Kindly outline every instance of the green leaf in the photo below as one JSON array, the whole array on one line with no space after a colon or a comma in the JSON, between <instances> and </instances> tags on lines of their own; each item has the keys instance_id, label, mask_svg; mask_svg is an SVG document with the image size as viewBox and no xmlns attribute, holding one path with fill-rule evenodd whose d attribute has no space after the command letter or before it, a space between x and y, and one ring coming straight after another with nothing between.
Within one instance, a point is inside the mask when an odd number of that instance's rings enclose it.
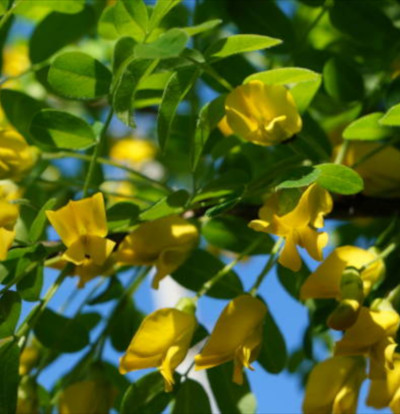
<instances>
[{"instance_id":1,"label":"green leaf","mask_svg":"<svg viewBox=\"0 0 400 414\"><path fill-rule=\"evenodd\" d=\"M363 181L359 174L350 168L343 165L327 163L328 164L321 164L314 167L321 172L317 180L319 185L332 192L345 195L349 195L358 193L363 190L364 186Z\"/></svg>"},{"instance_id":2,"label":"green leaf","mask_svg":"<svg viewBox=\"0 0 400 414\"><path fill-rule=\"evenodd\" d=\"M178 391L175 398L175 402L170 414L191 414L196 413L207 414L211 414L212 412L208 396L204 389L200 383L191 379L186 379L179 387Z\"/></svg>"},{"instance_id":3,"label":"green leaf","mask_svg":"<svg viewBox=\"0 0 400 414\"><path fill-rule=\"evenodd\" d=\"M386 138L394 132L389 128L382 126L379 121L384 114L380 112L376 112L362 117L354 121L349 125L346 128L343 133L343 138L350 140L358 140L371 141L380 140Z\"/></svg>"},{"instance_id":4,"label":"green leaf","mask_svg":"<svg viewBox=\"0 0 400 414\"><path fill-rule=\"evenodd\" d=\"M285 176L279 179L284 179L274 188L277 190L281 189L298 188L304 187L309 185L315 182L318 178L320 174L320 170L316 169L312 167L298 167L288 172Z\"/></svg>"},{"instance_id":5,"label":"green leaf","mask_svg":"<svg viewBox=\"0 0 400 414\"><path fill-rule=\"evenodd\" d=\"M0 15L3 15L8 9L9 4L9 0L0 0Z\"/></svg>"},{"instance_id":6,"label":"green leaf","mask_svg":"<svg viewBox=\"0 0 400 414\"><path fill-rule=\"evenodd\" d=\"M288 67L286 68L279 68L253 74L247 77L243 83L247 83L252 80L259 80L266 84L285 85L289 87L300 113L304 112L308 107L312 101L321 84L321 75L308 69L293 67Z\"/></svg>"},{"instance_id":7,"label":"green leaf","mask_svg":"<svg viewBox=\"0 0 400 414\"><path fill-rule=\"evenodd\" d=\"M329 95L341 102L350 102L362 99L364 94L364 86L362 77L358 71L353 66L343 59L334 57L330 59L324 66L323 71L324 86Z\"/></svg>"},{"instance_id":8,"label":"green leaf","mask_svg":"<svg viewBox=\"0 0 400 414\"><path fill-rule=\"evenodd\" d=\"M240 217L230 216L223 216L214 218L206 222L202 229L202 234L207 242L219 248L237 253L240 253L246 249L250 244L254 242L254 239L260 237L263 239L251 253L252 255L265 254L269 253L273 244L272 239L266 234L261 234L261 235L248 227L248 222Z\"/></svg>"},{"instance_id":9,"label":"green leaf","mask_svg":"<svg viewBox=\"0 0 400 414\"><path fill-rule=\"evenodd\" d=\"M179 56L184 49L189 39L189 37L185 31L175 28L166 32L153 42L144 44L137 44L135 48L135 57L145 59L165 59Z\"/></svg>"},{"instance_id":10,"label":"green leaf","mask_svg":"<svg viewBox=\"0 0 400 414\"><path fill-rule=\"evenodd\" d=\"M19 319L21 311L21 299L20 295L16 292L12 291L7 291L3 293L0 299L0 338L4 338L13 335L15 329Z\"/></svg>"},{"instance_id":11,"label":"green leaf","mask_svg":"<svg viewBox=\"0 0 400 414\"><path fill-rule=\"evenodd\" d=\"M66 353L74 353L86 347L89 343L89 334L85 326L75 319L71 319L61 315L48 308L46 308L40 315L33 328L36 338L45 346L54 350Z\"/></svg>"},{"instance_id":12,"label":"green leaf","mask_svg":"<svg viewBox=\"0 0 400 414\"><path fill-rule=\"evenodd\" d=\"M183 212L188 201L190 196L188 192L184 190L179 190L163 198L155 204L140 214L140 219L144 221L151 221L166 216L175 214L179 214Z\"/></svg>"},{"instance_id":13,"label":"green leaf","mask_svg":"<svg viewBox=\"0 0 400 414\"><path fill-rule=\"evenodd\" d=\"M386 126L392 126L396 127L400 126L400 104L397 104L389 109L384 116L380 119L379 124Z\"/></svg>"},{"instance_id":14,"label":"green leaf","mask_svg":"<svg viewBox=\"0 0 400 414\"><path fill-rule=\"evenodd\" d=\"M23 300L31 302L39 301L43 283L43 266L37 266L29 273L24 276L22 280L17 283L17 290L21 296Z\"/></svg>"},{"instance_id":15,"label":"green leaf","mask_svg":"<svg viewBox=\"0 0 400 414\"><path fill-rule=\"evenodd\" d=\"M96 138L92 128L82 119L68 113L50 109L44 109L37 113L34 117L31 124L30 131L33 138L37 145L49 151L61 148L66 149L71 149L75 150L88 148L95 144Z\"/></svg>"},{"instance_id":16,"label":"green leaf","mask_svg":"<svg viewBox=\"0 0 400 414\"><path fill-rule=\"evenodd\" d=\"M86 54L81 52L68 52L58 56L51 65L48 75L48 81L56 93L63 97L74 99L95 99L108 94L111 83L111 73L104 65L97 60Z\"/></svg>"},{"instance_id":17,"label":"green leaf","mask_svg":"<svg viewBox=\"0 0 400 414\"><path fill-rule=\"evenodd\" d=\"M135 224L138 218L140 210L138 206L132 203L128 202L121 202L113 205L107 210L107 219L108 227L109 231L116 231L125 229Z\"/></svg>"},{"instance_id":18,"label":"green leaf","mask_svg":"<svg viewBox=\"0 0 400 414\"><path fill-rule=\"evenodd\" d=\"M100 18L98 27L99 35L107 39L114 40L120 37L127 36L131 37L139 42L143 42L147 33L148 19L148 14L146 6L142 0L130 0L126 1L119 1L114 5L107 7L103 12Z\"/></svg>"},{"instance_id":19,"label":"green leaf","mask_svg":"<svg viewBox=\"0 0 400 414\"><path fill-rule=\"evenodd\" d=\"M58 1L50 0L40 0L39 2L34 0L18 2L14 10L14 13L28 18L28 19L36 14L39 16L43 13L48 14L49 10L56 12L62 13L73 14L78 13L82 11L85 5L85 0L56 0Z\"/></svg>"},{"instance_id":20,"label":"green leaf","mask_svg":"<svg viewBox=\"0 0 400 414\"><path fill-rule=\"evenodd\" d=\"M163 412L172 399L173 395L172 393L166 393L164 390L164 382L163 378L159 372L152 372L131 385L127 390L123 398L120 410L121 414L154 414Z\"/></svg>"},{"instance_id":21,"label":"green leaf","mask_svg":"<svg viewBox=\"0 0 400 414\"><path fill-rule=\"evenodd\" d=\"M192 26L183 28L180 29L184 31L190 36L193 36L213 29L218 26L224 22L220 19L214 19L202 23L197 25Z\"/></svg>"},{"instance_id":22,"label":"green leaf","mask_svg":"<svg viewBox=\"0 0 400 414\"><path fill-rule=\"evenodd\" d=\"M35 219L30 227L29 232L29 240L33 243L37 242L41 237L45 229L47 222L46 210L52 210L57 203L57 199L53 198L46 202L40 210Z\"/></svg>"},{"instance_id":23,"label":"green leaf","mask_svg":"<svg viewBox=\"0 0 400 414\"><path fill-rule=\"evenodd\" d=\"M124 37L119 39L116 43L114 47L113 60L113 73L117 73L123 63L134 56L134 50L137 43L133 38L128 37Z\"/></svg>"},{"instance_id":24,"label":"green leaf","mask_svg":"<svg viewBox=\"0 0 400 414\"><path fill-rule=\"evenodd\" d=\"M0 414L8 414L16 412L18 387L19 381L19 357L20 351L16 341L8 342L0 346Z\"/></svg>"},{"instance_id":25,"label":"green leaf","mask_svg":"<svg viewBox=\"0 0 400 414\"><path fill-rule=\"evenodd\" d=\"M115 277L111 277L110 276L108 285L105 290L95 297L88 302L90 305L94 305L104 303L117 298L121 297L124 291L124 289L122 285L119 280Z\"/></svg>"},{"instance_id":26,"label":"green leaf","mask_svg":"<svg viewBox=\"0 0 400 414\"><path fill-rule=\"evenodd\" d=\"M76 41L88 32L94 23L94 16L91 8L87 7L82 12L74 14L69 14L54 12L45 17L36 27L30 39L29 53L32 63L37 63L42 62L49 58L56 52L65 46Z\"/></svg>"},{"instance_id":27,"label":"green leaf","mask_svg":"<svg viewBox=\"0 0 400 414\"><path fill-rule=\"evenodd\" d=\"M200 72L198 68L194 66L190 66L185 68L180 69L172 75L168 82L164 91L161 104L159 110L157 125L158 139L161 150L165 150L168 141L179 104L185 97L191 88L192 88L200 74Z\"/></svg>"},{"instance_id":28,"label":"green leaf","mask_svg":"<svg viewBox=\"0 0 400 414\"><path fill-rule=\"evenodd\" d=\"M109 330L111 342L113 346L116 350L121 352L125 351L128 347L143 318L142 313L137 310L131 298L127 297L118 306L117 310L113 314L109 323Z\"/></svg>"},{"instance_id":29,"label":"green leaf","mask_svg":"<svg viewBox=\"0 0 400 414\"><path fill-rule=\"evenodd\" d=\"M225 96L223 95L206 104L200 111L197 123L192 150L192 170L195 170L199 162L205 146L209 138L211 132L218 124L225 114Z\"/></svg>"},{"instance_id":30,"label":"green leaf","mask_svg":"<svg viewBox=\"0 0 400 414\"><path fill-rule=\"evenodd\" d=\"M89 331L93 330L100 322L103 318L102 317L99 313L93 312L89 312L91 313L82 313L77 315L75 319L75 320L83 326Z\"/></svg>"},{"instance_id":31,"label":"green leaf","mask_svg":"<svg viewBox=\"0 0 400 414\"><path fill-rule=\"evenodd\" d=\"M296 300L300 300L300 291L301 287L304 282L308 277L310 275L310 271L307 266L303 262L303 264L299 272L294 272L284 266L278 265L277 271L279 280L281 284L285 289L288 293L290 295Z\"/></svg>"},{"instance_id":32,"label":"green leaf","mask_svg":"<svg viewBox=\"0 0 400 414\"><path fill-rule=\"evenodd\" d=\"M234 35L217 41L208 48L205 53L206 58L211 60L222 59L237 54L270 48L283 42L279 39L278 39L267 36L242 34Z\"/></svg>"},{"instance_id":33,"label":"green leaf","mask_svg":"<svg viewBox=\"0 0 400 414\"><path fill-rule=\"evenodd\" d=\"M224 265L221 261L211 254L204 250L195 249L186 261L171 275L176 282L188 289L196 292L210 279L223 269ZM222 299L231 299L243 293L243 286L238 276L234 271L230 271L207 292L207 296Z\"/></svg>"},{"instance_id":34,"label":"green leaf","mask_svg":"<svg viewBox=\"0 0 400 414\"><path fill-rule=\"evenodd\" d=\"M46 108L47 105L21 92L8 89L1 89L0 99L1 105L9 122L26 138L30 137L29 129L34 115L42 109Z\"/></svg>"},{"instance_id":35,"label":"green leaf","mask_svg":"<svg viewBox=\"0 0 400 414\"><path fill-rule=\"evenodd\" d=\"M149 30L150 32L154 30L159 25L162 20L172 9L173 8L177 6L182 0L157 0L157 1L151 14L149 25Z\"/></svg>"},{"instance_id":36,"label":"green leaf","mask_svg":"<svg viewBox=\"0 0 400 414\"><path fill-rule=\"evenodd\" d=\"M124 66L126 67L121 68L122 72L121 76L117 76L117 80L114 87L113 98L113 107L119 119L127 125L133 127L135 126L134 117L134 102L137 88L141 79L152 71L157 64L157 60L150 60L134 59Z\"/></svg>"},{"instance_id":37,"label":"green leaf","mask_svg":"<svg viewBox=\"0 0 400 414\"><path fill-rule=\"evenodd\" d=\"M287 361L287 350L285 340L270 311L268 310L263 328L263 340L259 355L257 360L265 370L271 373L276 374L280 373L285 368Z\"/></svg>"},{"instance_id":38,"label":"green leaf","mask_svg":"<svg viewBox=\"0 0 400 414\"><path fill-rule=\"evenodd\" d=\"M256 414L256 401L255 396L251 393L245 372L244 375L244 385L238 385L232 382L233 370L233 363L226 363L214 368L212 368L207 370L207 376L217 404L221 413L238 414Z\"/></svg>"}]
</instances>

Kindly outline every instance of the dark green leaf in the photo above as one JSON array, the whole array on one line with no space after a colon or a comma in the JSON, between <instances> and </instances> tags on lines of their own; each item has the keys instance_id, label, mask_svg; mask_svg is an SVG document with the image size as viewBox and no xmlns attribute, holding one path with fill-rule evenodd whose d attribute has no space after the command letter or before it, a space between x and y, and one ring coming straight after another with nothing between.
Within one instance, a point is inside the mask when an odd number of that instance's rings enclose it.
<instances>
[{"instance_id":1,"label":"dark green leaf","mask_svg":"<svg viewBox=\"0 0 400 414\"><path fill-rule=\"evenodd\" d=\"M280 372L285 368L287 361L287 353L286 344L280 330L270 312L268 310L263 329L263 340L259 356L258 356L257 360L265 370L271 373L276 374Z\"/></svg>"},{"instance_id":2,"label":"dark green leaf","mask_svg":"<svg viewBox=\"0 0 400 414\"><path fill-rule=\"evenodd\" d=\"M221 249L239 253L243 252L250 244L254 242L255 238L261 237L263 239L260 243L251 253L252 255L261 254L269 254L273 244L271 237L266 234L261 235L248 227L248 222L239 217L231 216L227 216L225 217L216 217L206 222L202 229L202 233L207 242Z\"/></svg>"},{"instance_id":3,"label":"dark green leaf","mask_svg":"<svg viewBox=\"0 0 400 414\"><path fill-rule=\"evenodd\" d=\"M196 169L204 148L208 140L210 134L213 129L217 127L218 124L225 114L225 96L222 95L207 104L201 109L197 123L192 152L192 170Z\"/></svg>"},{"instance_id":4,"label":"dark green leaf","mask_svg":"<svg viewBox=\"0 0 400 414\"><path fill-rule=\"evenodd\" d=\"M94 23L94 17L92 9L86 7L82 12L75 14L69 14L54 12L44 18L36 27L30 39L29 53L32 63L39 63L51 57L56 52L65 46L76 41L88 32Z\"/></svg>"},{"instance_id":5,"label":"dark green leaf","mask_svg":"<svg viewBox=\"0 0 400 414\"><path fill-rule=\"evenodd\" d=\"M174 405L171 411L171 414L193 414L195 413L208 414L212 412L208 396L201 384L196 381L190 379L186 379L180 386L176 395Z\"/></svg>"},{"instance_id":6,"label":"dark green leaf","mask_svg":"<svg viewBox=\"0 0 400 414\"><path fill-rule=\"evenodd\" d=\"M107 215L108 229L111 231L118 231L118 229L125 229L135 224L138 218L140 210L138 206L132 203L128 202L122 202L112 205L107 211Z\"/></svg>"},{"instance_id":7,"label":"dark green leaf","mask_svg":"<svg viewBox=\"0 0 400 414\"><path fill-rule=\"evenodd\" d=\"M109 331L112 345L116 350L121 352L126 350L133 337L134 334L139 327L143 317L142 313L137 310L134 305L132 300L129 298L125 298L119 305L117 310L113 314L109 324Z\"/></svg>"},{"instance_id":8,"label":"dark green leaf","mask_svg":"<svg viewBox=\"0 0 400 414\"><path fill-rule=\"evenodd\" d=\"M203 250L198 249L193 251L191 256L170 276L181 285L188 289L196 292L210 279L223 269L224 265L221 261L211 254ZM243 286L238 276L234 271L230 271L206 293L208 296L222 299L231 299L243 293Z\"/></svg>"},{"instance_id":9,"label":"dark green leaf","mask_svg":"<svg viewBox=\"0 0 400 414\"><path fill-rule=\"evenodd\" d=\"M125 66L121 67L122 74L117 76L117 81L114 87L113 98L113 107L119 119L127 125L133 127L135 126L134 117L134 101L137 88L141 79L152 71L158 62L154 60L148 60L134 59Z\"/></svg>"},{"instance_id":10,"label":"dark green leaf","mask_svg":"<svg viewBox=\"0 0 400 414\"><path fill-rule=\"evenodd\" d=\"M113 72L116 73L123 63L134 56L134 49L137 43L133 38L129 37L124 37L119 39L115 45L114 49L113 60Z\"/></svg>"},{"instance_id":11,"label":"dark green leaf","mask_svg":"<svg viewBox=\"0 0 400 414\"><path fill-rule=\"evenodd\" d=\"M240 35L235 35L219 40L208 48L205 53L205 56L209 59L222 59L233 55L251 51L267 49L280 44L282 40L266 36L256 35L238 34Z\"/></svg>"},{"instance_id":12,"label":"dark green leaf","mask_svg":"<svg viewBox=\"0 0 400 414\"><path fill-rule=\"evenodd\" d=\"M232 414L256 414L256 400L249 387L246 375L244 373L244 378L245 380L243 385L238 385L232 382L233 370L233 363L226 363L217 367L207 370L207 376L216 401L219 409L221 413Z\"/></svg>"},{"instance_id":13,"label":"dark green leaf","mask_svg":"<svg viewBox=\"0 0 400 414\"><path fill-rule=\"evenodd\" d=\"M115 277L111 277L110 276L108 285L103 292L102 292L94 298L87 302L91 305L99 304L104 303L117 298L121 296L123 294L124 290L123 286L122 285L119 280Z\"/></svg>"},{"instance_id":14,"label":"dark green leaf","mask_svg":"<svg viewBox=\"0 0 400 414\"><path fill-rule=\"evenodd\" d=\"M43 345L54 350L67 353L71 353L79 351L89 344L89 334L84 325L77 320L68 318L61 315L48 308L46 308L40 315L35 324L33 329L36 337Z\"/></svg>"},{"instance_id":15,"label":"dark green leaf","mask_svg":"<svg viewBox=\"0 0 400 414\"><path fill-rule=\"evenodd\" d=\"M350 64L346 61L340 58L331 58L325 65L323 71L324 86L328 94L339 101L348 102L362 99L364 94L364 89L363 80L359 72Z\"/></svg>"},{"instance_id":16,"label":"dark green leaf","mask_svg":"<svg viewBox=\"0 0 400 414\"><path fill-rule=\"evenodd\" d=\"M140 214L140 219L144 221L149 221L153 220L170 215L182 213L190 196L188 192L184 190L179 190L163 198L155 204Z\"/></svg>"},{"instance_id":17,"label":"dark green leaf","mask_svg":"<svg viewBox=\"0 0 400 414\"><path fill-rule=\"evenodd\" d=\"M135 55L137 58L148 59L165 59L179 56L184 49L190 37L182 30L174 28L166 32L153 42L144 44L138 44L135 48Z\"/></svg>"},{"instance_id":18,"label":"dark green leaf","mask_svg":"<svg viewBox=\"0 0 400 414\"><path fill-rule=\"evenodd\" d=\"M50 151L60 148L69 149L85 149L95 144L96 138L92 128L82 119L68 113L50 109L45 109L37 113L32 120L30 131L35 142L41 147Z\"/></svg>"},{"instance_id":19,"label":"dark green leaf","mask_svg":"<svg viewBox=\"0 0 400 414\"><path fill-rule=\"evenodd\" d=\"M179 104L185 97L196 81L200 74L200 72L198 68L194 66L190 66L185 68L180 69L172 75L165 88L158 114L157 127L158 137L160 148L164 151L168 141Z\"/></svg>"},{"instance_id":20,"label":"dark green leaf","mask_svg":"<svg viewBox=\"0 0 400 414\"><path fill-rule=\"evenodd\" d=\"M29 138L30 134L29 129L34 115L42 109L46 108L46 105L42 102L38 101L31 97L21 92L7 89L2 89L1 91L0 98L1 104L8 120L24 137Z\"/></svg>"},{"instance_id":21,"label":"dark green leaf","mask_svg":"<svg viewBox=\"0 0 400 414\"><path fill-rule=\"evenodd\" d=\"M108 94L111 83L111 73L104 65L97 60L86 54L81 52L68 52L58 56L52 63L48 75L48 81L55 92L64 97L74 99L94 99Z\"/></svg>"},{"instance_id":22,"label":"dark green leaf","mask_svg":"<svg viewBox=\"0 0 400 414\"><path fill-rule=\"evenodd\" d=\"M43 266L36 266L32 271L25 275L21 281L17 283L17 290L25 301L34 302L39 300L43 284Z\"/></svg>"},{"instance_id":23,"label":"dark green leaf","mask_svg":"<svg viewBox=\"0 0 400 414\"><path fill-rule=\"evenodd\" d=\"M232 194L232 196L228 199L226 201L222 202L217 205L210 208L205 212L206 216L211 218L217 216L230 210L240 202L242 198L241 197L242 191L238 191L238 194Z\"/></svg>"},{"instance_id":24,"label":"dark green leaf","mask_svg":"<svg viewBox=\"0 0 400 414\"><path fill-rule=\"evenodd\" d=\"M90 312L92 313L82 313L76 316L75 320L83 326L89 331L90 331L96 327L100 322L102 320L102 316L98 313L94 312Z\"/></svg>"},{"instance_id":25,"label":"dark green leaf","mask_svg":"<svg viewBox=\"0 0 400 414\"><path fill-rule=\"evenodd\" d=\"M53 198L46 202L40 210L32 224L29 231L29 238L32 243L34 243L40 239L45 229L47 223L46 210L52 210L57 203L57 199Z\"/></svg>"},{"instance_id":26,"label":"dark green leaf","mask_svg":"<svg viewBox=\"0 0 400 414\"><path fill-rule=\"evenodd\" d=\"M193 337L189 349L205 339L208 335L209 337L209 333L207 330L203 325L199 324L198 324L196 329L193 335Z\"/></svg>"},{"instance_id":27,"label":"dark green leaf","mask_svg":"<svg viewBox=\"0 0 400 414\"><path fill-rule=\"evenodd\" d=\"M350 168L343 165L335 164L330 164L321 164L314 167L320 171L317 181L319 185L332 192L345 195L356 194L363 190L364 186L363 181L359 174Z\"/></svg>"},{"instance_id":28,"label":"dark green leaf","mask_svg":"<svg viewBox=\"0 0 400 414\"><path fill-rule=\"evenodd\" d=\"M163 412L173 397L173 393L166 393L164 390L164 382L163 378L159 372L152 372L131 385L126 392L123 398L121 406L121 414L154 414Z\"/></svg>"},{"instance_id":29,"label":"dark green leaf","mask_svg":"<svg viewBox=\"0 0 400 414\"><path fill-rule=\"evenodd\" d=\"M299 272L294 272L284 266L278 265L278 277L280 282L285 289L294 299L299 300L300 296L300 291L301 287L304 282L308 277L310 275L310 271L307 266L303 262L303 264Z\"/></svg>"},{"instance_id":30,"label":"dark green leaf","mask_svg":"<svg viewBox=\"0 0 400 414\"><path fill-rule=\"evenodd\" d=\"M3 293L0 299L0 338L4 338L13 335L15 329L19 319L21 310L21 299L20 295L16 292L12 291L7 291Z\"/></svg>"},{"instance_id":31,"label":"dark green leaf","mask_svg":"<svg viewBox=\"0 0 400 414\"><path fill-rule=\"evenodd\" d=\"M19 377L19 355L20 351L17 343L13 341L14 342L7 342L0 347L0 414L8 414L16 412Z\"/></svg>"}]
</instances>

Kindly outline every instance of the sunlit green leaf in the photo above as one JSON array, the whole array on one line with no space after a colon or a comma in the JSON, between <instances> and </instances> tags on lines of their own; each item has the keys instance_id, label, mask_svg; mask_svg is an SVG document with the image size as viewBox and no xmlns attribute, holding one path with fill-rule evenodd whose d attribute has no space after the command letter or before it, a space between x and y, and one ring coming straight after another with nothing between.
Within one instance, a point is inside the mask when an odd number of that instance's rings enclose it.
<instances>
[{"instance_id":1,"label":"sunlit green leaf","mask_svg":"<svg viewBox=\"0 0 400 414\"><path fill-rule=\"evenodd\" d=\"M384 113L377 112L362 117L354 121L345 129L343 133L343 137L348 140L358 140L373 141L383 139L388 137L392 134L392 130L381 125L380 119L381 120Z\"/></svg>"},{"instance_id":2,"label":"sunlit green leaf","mask_svg":"<svg viewBox=\"0 0 400 414\"><path fill-rule=\"evenodd\" d=\"M345 195L356 194L363 190L364 185L362 179L359 174L350 168L343 165L335 164L321 164L314 167L320 171L320 174L316 182L321 186L332 192Z\"/></svg>"}]
</instances>

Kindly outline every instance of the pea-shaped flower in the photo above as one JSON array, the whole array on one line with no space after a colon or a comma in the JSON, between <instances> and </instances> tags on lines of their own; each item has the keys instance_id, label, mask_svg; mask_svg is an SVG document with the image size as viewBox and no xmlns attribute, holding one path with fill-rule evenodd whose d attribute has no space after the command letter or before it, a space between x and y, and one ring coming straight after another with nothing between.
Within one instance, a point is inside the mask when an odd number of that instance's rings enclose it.
<instances>
[{"instance_id":1,"label":"pea-shaped flower","mask_svg":"<svg viewBox=\"0 0 400 414\"><path fill-rule=\"evenodd\" d=\"M384 378L388 370L393 369L393 362L394 352L397 345L394 340L400 321L399 315L393 310L372 310L362 306L358 317L356 323L346 331L342 339L336 343L335 350L335 355L349 356L362 355L370 358L370 369L369 376L371 379Z\"/></svg>"},{"instance_id":2,"label":"pea-shaped flower","mask_svg":"<svg viewBox=\"0 0 400 414\"><path fill-rule=\"evenodd\" d=\"M157 273L154 277L152 286L157 290L160 280L178 268L186 259L191 251L198 242L198 231L196 227L184 219L178 216L168 216L150 222L146 222L140 225L124 239L120 245L116 255L116 260L122 264L133 265L155 265L157 269Z\"/></svg>"},{"instance_id":3,"label":"pea-shaped flower","mask_svg":"<svg viewBox=\"0 0 400 414\"><path fill-rule=\"evenodd\" d=\"M206 369L211 368L232 360L234 361L234 368L233 381L238 384L243 384L243 367L253 370L253 368L250 364L257 359L262 343L263 324L268 309L262 301L249 295L241 295L230 302L225 308L221 314L212 332L210 337L203 350L195 358L195 366L196 370Z\"/></svg>"},{"instance_id":4,"label":"pea-shaped flower","mask_svg":"<svg viewBox=\"0 0 400 414\"><path fill-rule=\"evenodd\" d=\"M21 135L15 131L10 129L0 131L0 179L18 179L31 170L38 158L38 151L36 147L29 146Z\"/></svg>"},{"instance_id":5,"label":"pea-shaped flower","mask_svg":"<svg viewBox=\"0 0 400 414\"><path fill-rule=\"evenodd\" d=\"M57 232L67 249L61 258L78 266L86 264L89 262L101 267L104 264L111 254L116 243L106 238L108 230L103 195L97 192L94 196L77 201L71 201L64 207L56 211L47 211L46 214L50 222Z\"/></svg>"},{"instance_id":6,"label":"pea-shaped flower","mask_svg":"<svg viewBox=\"0 0 400 414\"><path fill-rule=\"evenodd\" d=\"M394 414L400 413L400 354L394 354L394 368L388 371L385 377L380 379L371 380L367 401L367 405L377 409L381 409L389 406Z\"/></svg>"},{"instance_id":7,"label":"pea-shaped flower","mask_svg":"<svg viewBox=\"0 0 400 414\"><path fill-rule=\"evenodd\" d=\"M268 85L258 80L255 80L234 89L226 98L225 105L228 126L232 129L234 133L249 141L259 145L268 146L277 144L290 138L301 130L302 126L302 121L291 93L283 85Z\"/></svg>"},{"instance_id":8,"label":"pea-shaped flower","mask_svg":"<svg viewBox=\"0 0 400 414\"><path fill-rule=\"evenodd\" d=\"M359 269L373 261L360 275L363 285L363 292L366 297L369 293L371 288L382 276L384 272L384 263L381 259L376 261L377 256L373 252L354 246L343 246L335 249L330 254L318 268L309 276L301 287L300 296L302 300L313 298L332 298L340 300L341 296L340 286L343 273L347 267L352 267Z\"/></svg>"},{"instance_id":9,"label":"pea-shaped flower","mask_svg":"<svg viewBox=\"0 0 400 414\"><path fill-rule=\"evenodd\" d=\"M328 234L325 232L318 232L317 229L322 228L324 224L323 217L331 211L333 206L332 199L329 192L315 184L313 184L306 189L301 196L296 206L290 211L282 215L279 214L279 200L280 194L276 193L266 201L264 205L259 211L259 219L251 221L249 225L254 230L277 235L285 239L285 244L279 259L280 264L294 271L299 271L301 267L301 259L296 246L304 247L312 258L319 261L323 260L322 249L328 244Z\"/></svg>"},{"instance_id":10,"label":"pea-shaped flower","mask_svg":"<svg viewBox=\"0 0 400 414\"><path fill-rule=\"evenodd\" d=\"M174 380L173 375L175 370L184 359L188 351L197 323L194 315L174 308L164 308L156 311L145 317L133 338L125 354L120 360L120 372L124 374L131 371L148 368L157 367L164 379L166 392L172 391Z\"/></svg>"},{"instance_id":11,"label":"pea-shaped flower","mask_svg":"<svg viewBox=\"0 0 400 414\"><path fill-rule=\"evenodd\" d=\"M77 382L70 385L60 393L58 406L59 410L59 414L76 414L80 413L91 414L108 414L113 405L116 394L115 389L106 381L98 379L89 379Z\"/></svg>"},{"instance_id":12,"label":"pea-shaped flower","mask_svg":"<svg viewBox=\"0 0 400 414\"><path fill-rule=\"evenodd\" d=\"M327 413L340 414L347 414L356 413L359 392L362 382L366 378L365 369L365 362L363 358L359 357L343 357L337 356L328 359L316 365L311 372L308 378L303 405L303 414L323 414Z\"/></svg>"}]
</instances>

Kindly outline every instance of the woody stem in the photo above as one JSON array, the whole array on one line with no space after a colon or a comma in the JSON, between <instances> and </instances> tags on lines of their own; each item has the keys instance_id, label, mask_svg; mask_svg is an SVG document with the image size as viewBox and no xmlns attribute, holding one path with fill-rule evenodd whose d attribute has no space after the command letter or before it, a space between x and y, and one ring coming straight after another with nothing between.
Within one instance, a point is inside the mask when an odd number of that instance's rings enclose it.
<instances>
[{"instance_id":1,"label":"woody stem","mask_svg":"<svg viewBox=\"0 0 400 414\"><path fill-rule=\"evenodd\" d=\"M264 239L260 236L260 237L256 238L252 244L251 244L232 261L224 266L220 271L216 273L216 275L206 282L197 293L194 300L197 300L205 294L218 282L232 270L241 260L252 252L261 242Z\"/></svg>"},{"instance_id":2,"label":"woody stem","mask_svg":"<svg viewBox=\"0 0 400 414\"><path fill-rule=\"evenodd\" d=\"M249 293L253 296L255 296L261 284L269 272L276 263L278 253L280 249L284 239L282 237L277 240L272 248L269 258L265 266L257 278L253 286L250 290Z\"/></svg>"}]
</instances>

